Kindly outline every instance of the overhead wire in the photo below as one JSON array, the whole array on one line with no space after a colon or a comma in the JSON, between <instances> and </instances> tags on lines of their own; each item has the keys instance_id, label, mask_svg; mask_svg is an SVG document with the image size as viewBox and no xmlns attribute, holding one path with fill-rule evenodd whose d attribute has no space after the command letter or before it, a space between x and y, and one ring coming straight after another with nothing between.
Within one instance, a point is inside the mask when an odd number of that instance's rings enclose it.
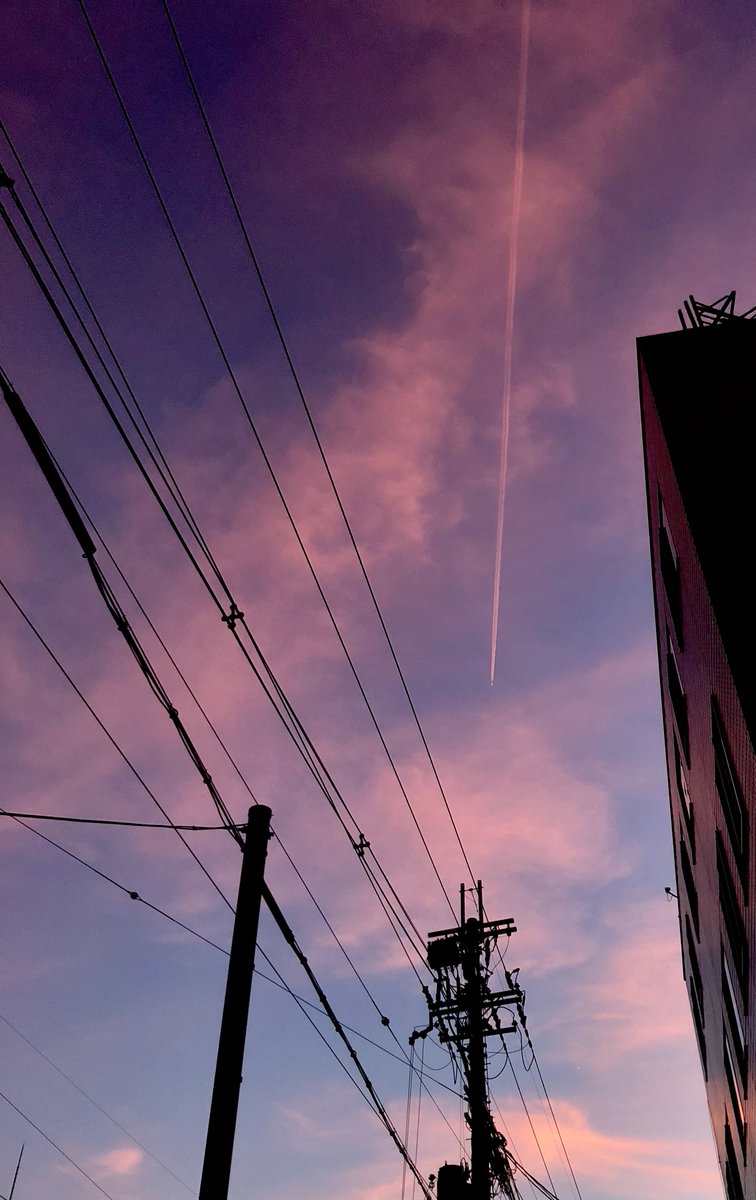
<instances>
[{"instance_id":1,"label":"overhead wire","mask_svg":"<svg viewBox=\"0 0 756 1200\"><path fill-rule=\"evenodd\" d=\"M274 674L214 561L210 564L229 602L228 614L196 558L136 451L85 356L61 310L14 226L4 205L0 201L0 214L94 388L170 526L219 611L223 620L276 712L361 861L365 867L364 850L368 851L379 869L380 865L375 854ZM84 331L102 366L103 359L81 318L68 291L17 194L13 181L0 169L0 187L8 190L34 240ZM243 626L261 666L255 662L237 632L237 623ZM0 377L6 397L9 391L22 403L1 372ZM40 435L39 440L53 463L53 458ZM112 386L116 387L111 373L104 367ZM371 885L376 891L376 879L371 875ZM391 908L391 901L382 892L384 898Z\"/></svg>"},{"instance_id":2,"label":"overhead wire","mask_svg":"<svg viewBox=\"0 0 756 1200\"><path fill-rule=\"evenodd\" d=\"M0 1091L0 1097L50 1145L78 1172L86 1179L108 1200L115 1200L112 1196L93 1179L82 1167L18 1106L4 1093Z\"/></svg>"},{"instance_id":3,"label":"overhead wire","mask_svg":"<svg viewBox=\"0 0 756 1200\"><path fill-rule=\"evenodd\" d=\"M508 1062L527 1120L547 1177L552 1190L555 1191L555 1186L534 1124L511 1058L508 1058Z\"/></svg>"},{"instance_id":4,"label":"overhead wire","mask_svg":"<svg viewBox=\"0 0 756 1200\"><path fill-rule=\"evenodd\" d=\"M446 901L453 912L453 907L434 858L421 827L344 639L278 479L274 468L263 443L217 327L207 304L134 125L84 1L78 0L79 6L112 91L119 107L175 245L199 303L226 372L245 415L249 427L331 623L387 757L417 832Z\"/></svg>"},{"instance_id":5,"label":"overhead wire","mask_svg":"<svg viewBox=\"0 0 756 1200\"><path fill-rule=\"evenodd\" d=\"M197 85L182 44L167 0L160 0L203 125L221 175L245 245L258 281L290 374L307 420L345 528L411 712L426 755L464 861L473 883L475 878L434 759L372 583L329 463L292 356L241 210Z\"/></svg>"},{"instance_id":6,"label":"overhead wire","mask_svg":"<svg viewBox=\"0 0 756 1200\"><path fill-rule=\"evenodd\" d=\"M215 825L211 826L174 823L141 822L115 819L86 817L79 817L57 814L44 814L36 812L16 812L0 809L0 815L38 820L64 823L149 829L161 829L186 832L228 832L228 825ZM233 827L239 830L244 827L237 825Z\"/></svg>"},{"instance_id":7,"label":"overhead wire","mask_svg":"<svg viewBox=\"0 0 756 1200\"><path fill-rule=\"evenodd\" d=\"M368 850L379 869L380 865L366 838L275 676L215 564L214 569L230 605L228 614L177 525L106 396L72 331L13 224L4 205L0 201L0 214L69 341L94 388L173 531L218 609L222 618L304 760L326 800L364 865L365 859L364 850ZM20 200L12 181L0 168L0 186L8 189L35 241L74 312L101 364L102 357L83 323L70 295L59 275ZM254 661L236 630L237 622L244 628L259 660L260 666ZM22 408L20 398L0 371L0 378L6 398L10 392ZM54 459L34 427L42 446L54 465ZM371 876L371 885L376 891L376 880Z\"/></svg>"},{"instance_id":8,"label":"overhead wire","mask_svg":"<svg viewBox=\"0 0 756 1200\"><path fill-rule=\"evenodd\" d=\"M417 1099L417 1115L415 1133L415 1142L413 1150L413 1157L416 1162L419 1155L420 1126L421 1122L421 1110L423 1086L425 1039L422 1039L420 1050L420 1065L418 1075L420 1083ZM414 1200L415 1190L415 1180L413 1180L412 1196Z\"/></svg>"},{"instance_id":9,"label":"overhead wire","mask_svg":"<svg viewBox=\"0 0 756 1200\"><path fill-rule=\"evenodd\" d=\"M19 1038L28 1046L55 1071L152 1160L193 1195L197 1195L193 1188L189 1185L120 1122L86 1091L7 1018L4 1014L0 1013L0 1020Z\"/></svg>"},{"instance_id":10,"label":"overhead wire","mask_svg":"<svg viewBox=\"0 0 756 1200\"><path fill-rule=\"evenodd\" d=\"M408 1077L404 1138L405 1144L408 1145L410 1138L410 1126L412 1102L412 1088L414 1072L415 1042L411 1042ZM405 1200L406 1188L407 1163L403 1162L402 1169L401 1200Z\"/></svg>"},{"instance_id":11,"label":"overhead wire","mask_svg":"<svg viewBox=\"0 0 756 1200\"><path fill-rule=\"evenodd\" d=\"M570 1157L565 1144L544 1079L543 1078L538 1060L528 1036L528 1041L533 1054L533 1059L540 1082L543 1089L548 1107L570 1175L578 1200L582 1200L582 1195L575 1174Z\"/></svg>"},{"instance_id":12,"label":"overhead wire","mask_svg":"<svg viewBox=\"0 0 756 1200\"><path fill-rule=\"evenodd\" d=\"M579 1200L583 1199L567 1148L564 1141L561 1131L536 1054L528 1028L527 1019L524 1007L524 993L504 963L503 958L500 953L500 959L508 987L517 992L518 996L516 1003L519 1021L519 1026L532 1056L531 1063L525 1066L523 1053L523 1067L527 1073L535 1066L537 1075L541 1085L553 1126L556 1132L563 1159L567 1167L572 1185ZM514 1075L514 1064L512 1070Z\"/></svg>"},{"instance_id":13,"label":"overhead wire","mask_svg":"<svg viewBox=\"0 0 756 1200\"><path fill-rule=\"evenodd\" d=\"M229 953L215 942L157 906L146 900L136 891L125 886L117 881L101 869L84 859L68 848L59 843L17 816L0 808L0 812L11 817L19 824L50 845L54 847L127 895L133 900L141 903L189 933L205 942L223 953Z\"/></svg>"},{"instance_id":14,"label":"overhead wire","mask_svg":"<svg viewBox=\"0 0 756 1200\"><path fill-rule=\"evenodd\" d=\"M87 700L46 640L5 583L0 577L0 586L30 629L112 744L137 780L168 820L172 829L177 829L151 789L107 728L102 720ZM346 958L364 990L385 1023L384 1014L372 996L364 980L332 928L309 888L308 893L316 904L317 908ZM194 851L190 847L190 852L229 908L234 908L215 882ZM409 963L419 980L421 980L411 956L407 955ZM287 857L304 884L303 878L287 851ZM392 927L404 949L400 935L392 923ZM382 893L376 890L380 903L384 904ZM369 866L366 872L372 883L373 877ZM391 923L390 910L385 906L386 915ZM186 840L182 838L183 843L188 847Z\"/></svg>"},{"instance_id":15,"label":"overhead wire","mask_svg":"<svg viewBox=\"0 0 756 1200\"><path fill-rule=\"evenodd\" d=\"M292 930L274 899L267 886L263 881L263 898L284 939L290 947L309 980L336 1033L344 1044L365 1087L377 1109L381 1120L395 1146L420 1186L426 1200L433 1200L433 1195L406 1148L387 1110L378 1096L375 1088L348 1037L344 1027L337 1016L306 957L300 947Z\"/></svg>"},{"instance_id":16,"label":"overhead wire","mask_svg":"<svg viewBox=\"0 0 756 1200\"><path fill-rule=\"evenodd\" d=\"M105 872L60 843L41 832L13 813L0 808L0 815L10 816L20 825L51 846L78 863L131 898L196 938L228 957L230 951L189 925L188 925L165 910L149 901L137 891L121 883ZM407 1053L397 1054L358 1029L344 1023L345 1029L403 1065L407 1065ZM291 991L288 985L280 983L275 979L267 975L256 967L254 974L266 982L287 991ZM301 996L296 996L302 1003L318 1012L322 1015L326 1015L319 1006ZM457 1090L439 1080L434 1079L433 1084L457 1096ZM260 948L261 955L269 962L266 952Z\"/></svg>"},{"instance_id":17,"label":"overhead wire","mask_svg":"<svg viewBox=\"0 0 756 1200\"><path fill-rule=\"evenodd\" d=\"M357 1059L356 1053L351 1046L341 1024L330 1006L324 993L296 942L290 928L286 923L268 888L264 884L264 893L266 901L285 937L299 959L316 991L323 1007L340 1036L347 1046L375 1106L379 1116L404 1157L404 1150L387 1112L375 1093L372 1084ZM0 578L0 585L14 604L14 605L69 681L103 730L108 733L104 725L87 702L49 646L36 629L3 581ZM86 863L70 851L64 850L67 854L88 866L99 875L128 893L134 899L139 899L138 895L129 891L103 872ZM110 740L125 759L125 756L113 738L108 734ZM53 844L51 839L47 838L37 830L32 831ZM135 772L139 780L146 787L142 778ZM410 1169L416 1174L414 1165L410 1165ZM226 899L226 902L233 911L233 907ZM266 955L267 962L272 965ZM25 825L24 821L19 822Z\"/></svg>"},{"instance_id":18,"label":"overhead wire","mask_svg":"<svg viewBox=\"0 0 756 1200\"><path fill-rule=\"evenodd\" d=\"M124 613L109 592L107 598L108 606L115 619L119 630L123 633L136 657L140 667L147 676L153 690L180 733L183 742L205 782L209 781L209 788L220 814L226 823L223 828L230 828L232 825L230 816L207 772L180 720L177 711L172 704L138 642L134 637ZM384 1025L389 1025L388 1020L380 1009L353 961L340 940L291 857L282 845L285 854L336 942L358 980L379 1014ZM91 569L95 572L95 565L93 559L93 546L87 540L86 536L79 530L78 535ZM98 582L101 592L106 585L101 576ZM77 520L72 517L72 525L77 534ZM368 867L368 874L372 884L374 884L372 871ZM247 789L255 804L257 800L247 785ZM54 468L59 469L57 464L50 454ZM383 905L383 898L379 890L377 893ZM391 921L390 911L386 908L387 915ZM418 974L410 958L409 963ZM63 484L67 482L61 472ZM21 405L20 399L16 396L16 402ZM65 494L58 499L66 500ZM237 767L237 773L243 778ZM384 872L387 883L391 886ZM115 563L112 554L110 559ZM0 375L0 382L4 379ZM45 446L46 453L50 453ZM392 1037L396 1038L392 1030Z\"/></svg>"},{"instance_id":19,"label":"overhead wire","mask_svg":"<svg viewBox=\"0 0 756 1200\"><path fill-rule=\"evenodd\" d=\"M237 614L239 613L235 614L239 617L241 617L241 614ZM398 900L398 897L396 897L396 893L394 891L394 895ZM232 630L233 632L233 625L231 625ZM233 614L233 606L232 608L232 616ZM406 914L406 909L405 910L404 909L405 913L407 916L408 914ZM439 878L439 882L441 882L440 877ZM82 4L82 8L84 7ZM355 848L357 848L356 845ZM392 891L394 890L392 889L391 889ZM443 888L443 883L442 886ZM415 929L416 931L416 926ZM385 878L385 875L384 876ZM448 900L448 897L447 898ZM405 931L406 933L406 930Z\"/></svg>"},{"instance_id":20,"label":"overhead wire","mask_svg":"<svg viewBox=\"0 0 756 1200\"><path fill-rule=\"evenodd\" d=\"M178 838L227 907L232 907L229 901L204 864L183 835L171 820L170 816L155 794L88 701L51 647L25 612L4 581L0 577L0 588L4 592L26 624L78 696L128 769L174 830Z\"/></svg>"},{"instance_id":21,"label":"overhead wire","mask_svg":"<svg viewBox=\"0 0 756 1200\"><path fill-rule=\"evenodd\" d=\"M262 948L258 947L259 952L278 979L273 979L256 969L255 975L285 990L295 1002L321 1039L355 1086L360 1090L368 1104L387 1129L405 1161L417 1178L421 1178L401 1142L384 1106L378 1097L374 1087L363 1067L357 1054L346 1035L346 1030L359 1037L399 1061L405 1061L357 1030L352 1028L338 1019L312 969L300 949L291 929L269 891L265 886L265 898L276 922L284 933L286 941L294 950L310 981L313 985L322 1007L313 1004L294 992ZM145 900L137 893L131 890L68 849L17 818L13 818L22 826L134 899L139 900L149 908L166 918L209 945L227 955L228 951L158 907ZM312 1008L329 1019L347 1048L358 1073L366 1089L366 1093L358 1080L353 1076L343 1061L305 1009ZM420 1084L445 1120L445 1116L430 1092L425 1081L421 1077ZM6 1024L12 1024L0 1015L0 1019L6 1020ZM446 1088L444 1084L437 1081L441 1087ZM75 1084L78 1091L84 1091Z\"/></svg>"}]
</instances>

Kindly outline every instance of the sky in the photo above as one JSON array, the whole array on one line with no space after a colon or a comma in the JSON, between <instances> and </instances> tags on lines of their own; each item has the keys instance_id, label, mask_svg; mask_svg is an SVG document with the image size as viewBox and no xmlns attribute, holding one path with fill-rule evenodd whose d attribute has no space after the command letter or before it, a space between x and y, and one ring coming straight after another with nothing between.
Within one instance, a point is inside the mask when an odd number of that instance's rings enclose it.
<instances>
[{"instance_id":1,"label":"sky","mask_svg":"<svg viewBox=\"0 0 756 1200\"><path fill-rule=\"evenodd\" d=\"M677 327L676 309L690 292L707 303L736 287L739 309L753 304L755 31L745 4L696 0L532 0L512 361L504 361L522 5L485 0L308 0L211 6L178 0L171 7L317 429L489 916L516 919L505 962L519 967L533 1043L583 1200L711 1200L722 1195L680 962L677 911L663 890L674 882L654 638L634 338ZM451 923L448 906L132 143L75 0L7 0L0 13L4 57L0 114L241 610L398 895L422 933ZM171 830L30 822L118 886L5 817L0 825L0 1193L7 1194L21 1143L27 1143L15 1195L170 1200L198 1189L227 959L221 951L124 894L124 886L222 948L230 945L231 913ZM407 1038L427 1021L420 984L366 881L360 862L167 525L3 225L0 229L0 362L242 774L236 772L105 552L97 556L236 821L244 822L251 792L274 813L266 878L402 1135L407 1117ZM259 434L453 905L469 876L200 122L159 0L91 0L90 14ZM156 799L177 823L217 824L208 795L104 607L74 539L7 411L0 411L2 580ZM294 1000L266 978L255 978L230 1196L410 1198L398 1151ZM3 807L14 812L161 822L154 802L5 593L0 594ZM528 1056L515 1043L490 1061L496 1115L520 1161L564 1198L577 1195ZM423 1069L432 1100L413 1091L408 1141L424 1176L461 1156L459 1087L441 1046L427 1041ZM489 665L503 392L509 366L512 378L497 667L491 687ZM234 898L241 856L225 831L187 835L225 895ZM259 946L295 993L314 1001L299 965L264 912ZM44 223L4 141L0 156L37 228ZM285 846L367 986L362 987L283 852Z\"/></svg>"}]
</instances>

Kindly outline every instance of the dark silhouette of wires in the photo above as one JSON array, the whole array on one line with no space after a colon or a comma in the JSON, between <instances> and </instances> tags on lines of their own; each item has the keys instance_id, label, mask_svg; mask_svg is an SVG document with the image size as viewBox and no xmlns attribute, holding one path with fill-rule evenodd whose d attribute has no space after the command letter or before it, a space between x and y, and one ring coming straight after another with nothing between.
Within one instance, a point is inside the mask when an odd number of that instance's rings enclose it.
<instances>
[{"instance_id":1,"label":"dark silhouette of wires","mask_svg":"<svg viewBox=\"0 0 756 1200\"><path fill-rule=\"evenodd\" d=\"M227 374L300 549L371 719L427 856L451 911L453 906L421 827L357 670L283 492L276 474L256 426L247 402L196 277L125 103L89 14L84 0L78 0L79 6L111 88L193 289Z\"/></svg>"},{"instance_id":2,"label":"dark silhouette of wires","mask_svg":"<svg viewBox=\"0 0 756 1200\"><path fill-rule=\"evenodd\" d=\"M273 302L216 139L172 16L167 0L160 0L197 108L225 186L241 234L259 284L290 374L314 439L340 514L400 681L440 794L473 885L475 878L447 797L381 609L337 486Z\"/></svg>"},{"instance_id":3,"label":"dark silhouette of wires","mask_svg":"<svg viewBox=\"0 0 756 1200\"><path fill-rule=\"evenodd\" d=\"M99 1185L87 1172L22 1110L4 1093L0 1091L0 1097L51 1146L80 1174L86 1179L108 1200L115 1199Z\"/></svg>"},{"instance_id":4,"label":"dark silhouette of wires","mask_svg":"<svg viewBox=\"0 0 756 1200\"><path fill-rule=\"evenodd\" d=\"M345 1043L370 1096L372 1106L386 1128L416 1179L421 1180L414 1163L412 1163L384 1106L380 1101L345 1032L346 1027L338 1019L306 959L302 953L291 930L266 886L264 890L266 901L286 940L294 951L314 987L325 1012L331 1021L338 1035ZM132 899L141 901L187 931L194 934L217 949L222 949L203 935L198 933L160 909L146 901L136 892L127 888L99 869L88 863L74 853L27 824L24 820L14 817L19 823L87 868L128 895ZM131 766L130 762L100 719L89 704L53 652L51 648L33 624L2 580L0 585L37 638L64 675L126 763ZM156 799L139 773L132 766L132 771L151 797ZM262 954L271 969L276 970L267 955ZM292 993L293 998L301 1006L299 999ZM233 911L233 907L227 899L228 907ZM335 1053L327 1040L323 1038L331 1050ZM323 1037L322 1032L318 1030L319 1036ZM383 1024L389 1024L386 1018ZM175 830L175 825L168 826ZM390 1031L396 1041L395 1035ZM309 1021L309 1015L305 1013Z\"/></svg>"},{"instance_id":5,"label":"dark silhouette of wires","mask_svg":"<svg viewBox=\"0 0 756 1200\"><path fill-rule=\"evenodd\" d=\"M365 868L371 886L383 903L393 910L393 904L377 877L381 876L417 937L414 947L420 958L424 957L422 937L393 889L355 818L271 668L213 559L208 560L228 602L228 612L191 549L108 399L68 323L14 225L4 205L0 202L0 214L96 392L175 535L264 691ZM87 329L68 291L17 194L11 179L0 170L0 186L9 189L14 203L82 328L99 362L125 407L125 400ZM242 627L254 651L257 662L239 635L237 625ZM399 938L397 926L403 927L403 920L396 912L391 927ZM369 854L376 867L375 871L367 871L365 852ZM0 377L7 397L9 392L18 398L4 377ZM144 445L144 438L132 415L131 420ZM45 453L54 461L45 446Z\"/></svg>"},{"instance_id":6,"label":"dark silhouette of wires","mask_svg":"<svg viewBox=\"0 0 756 1200\"><path fill-rule=\"evenodd\" d=\"M142 776L97 714L47 642L27 615L3 580L0 578L0 586L17 611L78 696L129 770L173 829L177 836L225 904L231 909L231 904L198 856L181 832L172 821L170 816Z\"/></svg>"},{"instance_id":7,"label":"dark silhouette of wires","mask_svg":"<svg viewBox=\"0 0 756 1200\"><path fill-rule=\"evenodd\" d=\"M316 992L321 1006L313 1005L293 991L265 952L259 947L259 952L277 978L273 979L256 970L256 975L286 991L295 1002L315 1031L387 1130L405 1162L424 1190L427 1200L432 1200L425 1184L389 1116L347 1035L347 1030L399 1061L406 1062L364 1035L339 1020L311 967L301 950L291 929L269 890L265 887L266 902L287 943L293 950ZM157 913L226 955L227 951L200 933L144 899L137 893L131 890L68 849L18 818L13 817L19 824L126 894L132 899L140 901ZM362 1083L351 1072L309 1014L306 1008L312 1008L328 1018L349 1052ZM38 1051L49 1063L108 1117L109 1114L44 1055ZM424 1079L420 1076L421 1087L426 1091L437 1108L438 1104L429 1091ZM138 1145L142 1145L126 1130L119 1126ZM159 1159L155 1159L161 1166L165 1166ZM150 1157L156 1157L146 1150Z\"/></svg>"}]
</instances>

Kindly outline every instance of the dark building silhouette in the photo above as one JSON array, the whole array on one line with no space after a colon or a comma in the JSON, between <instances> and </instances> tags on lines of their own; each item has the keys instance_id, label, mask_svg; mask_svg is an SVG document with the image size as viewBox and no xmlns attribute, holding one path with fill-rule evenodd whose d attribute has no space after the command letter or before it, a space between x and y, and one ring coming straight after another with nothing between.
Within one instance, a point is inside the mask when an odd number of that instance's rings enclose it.
<instances>
[{"instance_id":1,"label":"dark building silhouette","mask_svg":"<svg viewBox=\"0 0 756 1200\"><path fill-rule=\"evenodd\" d=\"M683 964L727 1200L756 1198L756 1086L754 1028L756 935L753 904L756 815L756 377L756 321L734 315L734 293L709 308L690 299L680 331L642 338L637 341L653 580Z\"/></svg>"}]
</instances>

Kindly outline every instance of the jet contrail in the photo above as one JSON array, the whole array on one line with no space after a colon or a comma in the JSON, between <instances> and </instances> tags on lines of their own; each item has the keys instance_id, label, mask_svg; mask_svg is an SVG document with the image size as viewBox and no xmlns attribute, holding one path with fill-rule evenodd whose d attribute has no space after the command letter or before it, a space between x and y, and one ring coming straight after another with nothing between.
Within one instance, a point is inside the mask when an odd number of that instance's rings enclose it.
<instances>
[{"instance_id":1,"label":"jet contrail","mask_svg":"<svg viewBox=\"0 0 756 1200\"><path fill-rule=\"evenodd\" d=\"M490 682L493 687L496 660L500 599L504 514L508 466L509 447L514 319L516 294L518 242L524 168L524 146L531 0L522 0L518 103L516 126L507 292L505 316L503 393L502 398L502 427L496 545L493 591L490 670Z\"/></svg>"}]
</instances>

